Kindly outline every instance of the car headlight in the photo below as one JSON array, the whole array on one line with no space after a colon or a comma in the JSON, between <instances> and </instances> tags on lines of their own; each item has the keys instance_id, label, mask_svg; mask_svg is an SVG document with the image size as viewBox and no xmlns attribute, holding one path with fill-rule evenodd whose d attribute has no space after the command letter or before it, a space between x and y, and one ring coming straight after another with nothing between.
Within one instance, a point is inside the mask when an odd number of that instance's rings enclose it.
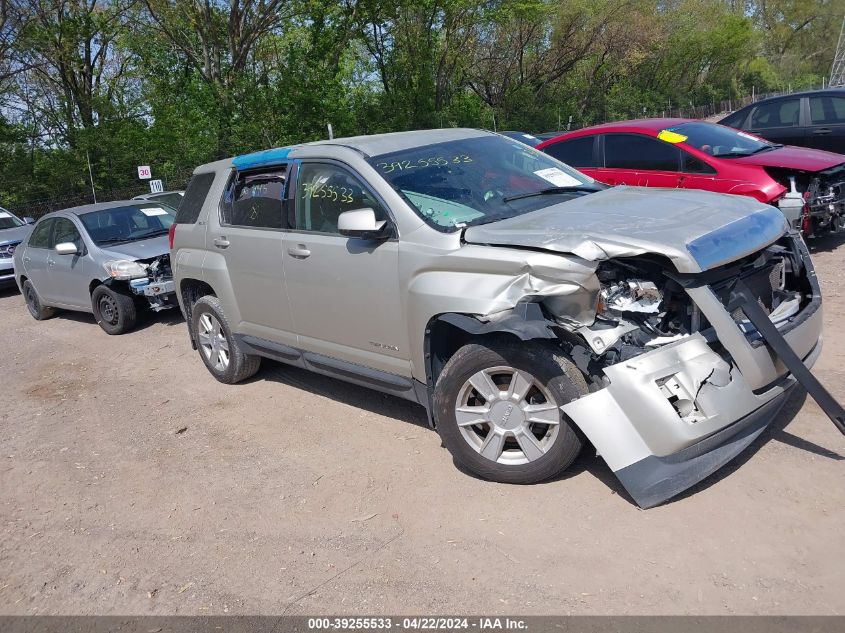
<instances>
[{"instance_id":1,"label":"car headlight","mask_svg":"<svg viewBox=\"0 0 845 633\"><path fill-rule=\"evenodd\" d=\"M148 275L147 266L136 261L124 260L113 260L108 261L103 264L105 270L112 278L120 280L127 280L145 277Z\"/></svg>"}]
</instances>

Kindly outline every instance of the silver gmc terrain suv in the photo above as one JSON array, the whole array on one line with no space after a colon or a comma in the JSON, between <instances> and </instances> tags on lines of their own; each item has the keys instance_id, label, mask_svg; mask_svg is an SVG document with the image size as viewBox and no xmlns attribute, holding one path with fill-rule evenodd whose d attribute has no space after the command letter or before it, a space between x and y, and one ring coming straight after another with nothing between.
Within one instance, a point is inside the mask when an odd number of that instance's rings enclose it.
<instances>
[{"instance_id":1,"label":"silver gmc terrain suv","mask_svg":"<svg viewBox=\"0 0 845 633\"><path fill-rule=\"evenodd\" d=\"M842 409L807 370L820 354L822 322L820 290L805 245L777 209L746 198L696 191L603 186L545 154L500 135L469 129L444 129L330 140L244 155L197 167L171 230L171 255L177 292L193 344L209 371L222 383L235 383L255 374L263 356L421 403L456 461L481 477L502 482L529 483L552 477L571 464L585 443L591 443L641 507L655 506L708 475L752 442L773 418L793 385L801 381L842 430Z\"/></svg>"}]
</instances>

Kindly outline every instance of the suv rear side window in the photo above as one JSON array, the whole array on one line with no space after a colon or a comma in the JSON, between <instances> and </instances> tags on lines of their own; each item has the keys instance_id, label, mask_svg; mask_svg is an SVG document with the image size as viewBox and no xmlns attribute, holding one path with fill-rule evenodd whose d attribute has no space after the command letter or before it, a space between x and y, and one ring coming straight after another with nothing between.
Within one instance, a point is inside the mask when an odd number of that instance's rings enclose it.
<instances>
[{"instance_id":1,"label":"suv rear side window","mask_svg":"<svg viewBox=\"0 0 845 633\"><path fill-rule=\"evenodd\" d=\"M177 213L175 222L183 224L192 224L196 222L200 214L203 205L214 180L215 173L203 173L192 176L180 205Z\"/></svg>"},{"instance_id":2,"label":"suv rear side window","mask_svg":"<svg viewBox=\"0 0 845 633\"><path fill-rule=\"evenodd\" d=\"M310 163L303 163L299 169L296 198L295 229L325 233L337 233L337 218L342 212L364 208L373 208L377 220L387 220L388 216L378 201L367 189L358 178L345 169L334 164Z\"/></svg>"},{"instance_id":3,"label":"suv rear side window","mask_svg":"<svg viewBox=\"0 0 845 633\"><path fill-rule=\"evenodd\" d=\"M680 157L678 148L657 139L638 134L606 134L605 139L605 166L609 168L663 171L678 171Z\"/></svg>"},{"instance_id":4,"label":"suv rear side window","mask_svg":"<svg viewBox=\"0 0 845 633\"><path fill-rule=\"evenodd\" d=\"M286 187L286 167L282 166L270 171L257 173L237 174L227 188L221 208L222 224L255 228L281 229L283 224L283 210Z\"/></svg>"},{"instance_id":5,"label":"suv rear side window","mask_svg":"<svg viewBox=\"0 0 845 633\"><path fill-rule=\"evenodd\" d=\"M595 156L594 149L596 137L592 136L586 136L558 142L543 148L544 152L570 166L578 168L579 167L589 168L598 166Z\"/></svg>"},{"instance_id":6,"label":"suv rear side window","mask_svg":"<svg viewBox=\"0 0 845 633\"><path fill-rule=\"evenodd\" d=\"M49 218L49 219L39 222L34 229L28 241L28 247L33 248L49 248L50 234L55 223L55 218Z\"/></svg>"},{"instance_id":7,"label":"suv rear side window","mask_svg":"<svg viewBox=\"0 0 845 633\"><path fill-rule=\"evenodd\" d=\"M809 97L811 123L815 125L820 124L845 124L845 97L831 96Z\"/></svg>"},{"instance_id":8,"label":"suv rear side window","mask_svg":"<svg viewBox=\"0 0 845 633\"><path fill-rule=\"evenodd\" d=\"M800 102L800 98L779 100L769 103L760 104L756 107L751 118L751 129L761 129L797 126L799 122Z\"/></svg>"}]
</instances>

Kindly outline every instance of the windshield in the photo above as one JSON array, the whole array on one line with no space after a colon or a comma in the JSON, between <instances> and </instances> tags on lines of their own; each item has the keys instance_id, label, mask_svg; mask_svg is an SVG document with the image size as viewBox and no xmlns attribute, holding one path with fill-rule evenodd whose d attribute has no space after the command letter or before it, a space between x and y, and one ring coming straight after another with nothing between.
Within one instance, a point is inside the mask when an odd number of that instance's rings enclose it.
<instances>
[{"instance_id":1,"label":"windshield","mask_svg":"<svg viewBox=\"0 0 845 633\"><path fill-rule=\"evenodd\" d=\"M129 242L166 234L175 218L175 210L168 206L158 202L154 203L139 202L138 204L107 209L80 215L80 219L94 242L100 246Z\"/></svg>"},{"instance_id":2,"label":"windshield","mask_svg":"<svg viewBox=\"0 0 845 633\"><path fill-rule=\"evenodd\" d=\"M428 145L372 157L368 160L393 188L405 196L417 213L430 225L443 231L521 215L599 189L595 181L547 155L516 141L499 136L478 137Z\"/></svg>"},{"instance_id":3,"label":"windshield","mask_svg":"<svg viewBox=\"0 0 845 633\"><path fill-rule=\"evenodd\" d=\"M25 223L9 212L4 209L0 208L0 230L14 228L19 227L24 225Z\"/></svg>"},{"instance_id":4,"label":"windshield","mask_svg":"<svg viewBox=\"0 0 845 633\"><path fill-rule=\"evenodd\" d=\"M749 134L716 124L697 122L692 122L678 125L667 130L687 138L683 139L676 139L675 142L683 142L716 157L726 158L746 156L773 149L779 146Z\"/></svg>"}]
</instances>

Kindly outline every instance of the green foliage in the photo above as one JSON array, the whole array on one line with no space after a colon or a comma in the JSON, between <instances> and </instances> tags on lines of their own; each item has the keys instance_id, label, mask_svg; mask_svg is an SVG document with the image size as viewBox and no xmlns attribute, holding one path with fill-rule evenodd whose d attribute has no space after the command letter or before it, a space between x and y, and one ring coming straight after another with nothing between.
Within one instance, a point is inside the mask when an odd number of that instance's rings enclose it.
<instances>
[{"instance_id":1,"label":"green foliage","mask_svg":"<svg viewBox=\"0 0 845 633\"><path fill-rule=\"evenodd\" d=\"M377 0L211 0L201 3L190 0L32 0L15 4L0 46L5 56L0 68L0 205L37 212L90 200L89 159L98 197L105 199L141 192L147 185L137 180L136 165L147 164L171 186L181 186L193 166L243 152L325 138L329 122L338 136L421 128L457 126L544 131L623 118L660 115L677 108L712 104L757 92L817 85L828 74L845 6L845 0L403 0L388 3Z\"/></svg>"}]
</instances>

